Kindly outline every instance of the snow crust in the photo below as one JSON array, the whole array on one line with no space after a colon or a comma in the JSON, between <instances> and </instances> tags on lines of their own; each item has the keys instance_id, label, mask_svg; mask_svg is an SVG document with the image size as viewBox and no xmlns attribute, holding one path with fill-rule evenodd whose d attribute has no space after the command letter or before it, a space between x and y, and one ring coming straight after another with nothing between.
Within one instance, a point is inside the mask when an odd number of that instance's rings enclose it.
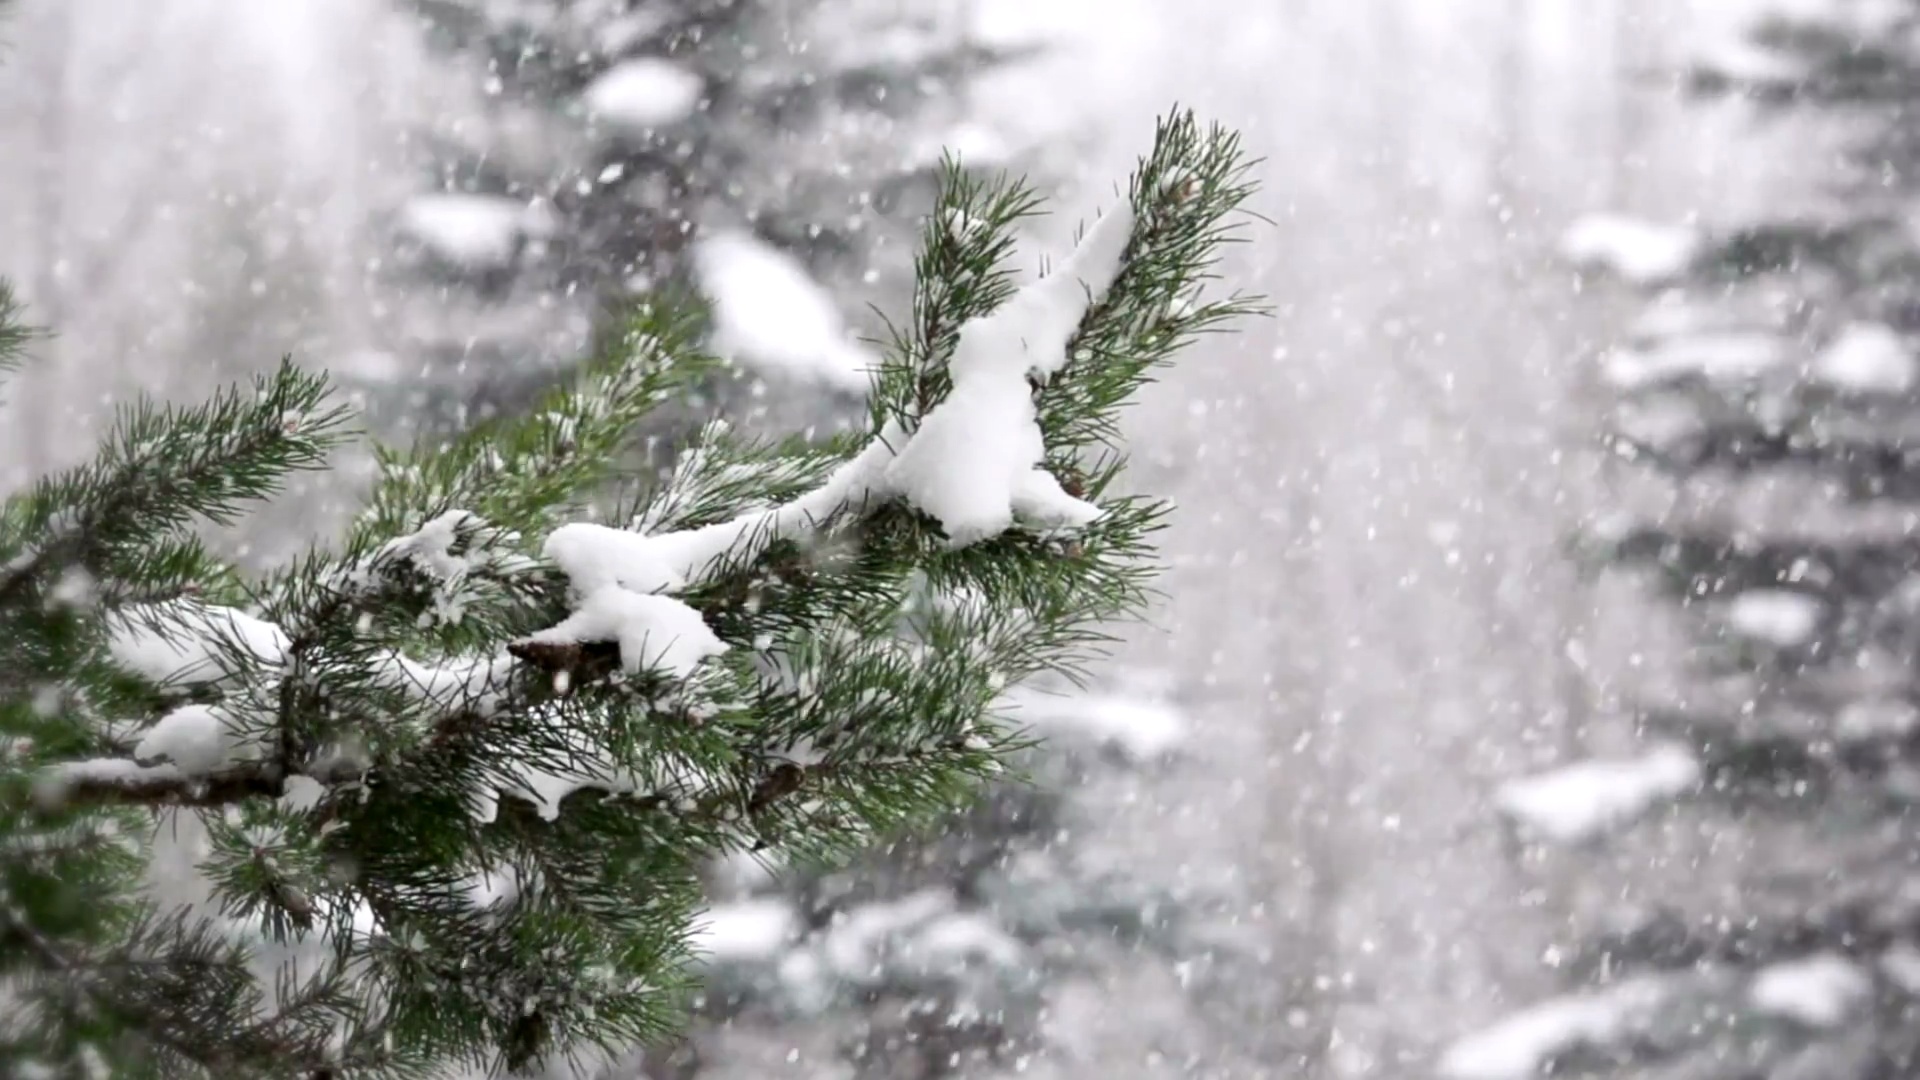
<instances>
[{"instance_id":1,"label":"snow crust","mask_svg":"<svg viewBox=\"0 0 1920 1080\"><path fill-rule=\"evenodd\" d=\"M1500 811L1531 833L1555 843L1570 844L1585 841L1637 817L1661 801L1679 797L1698 785L1702 776L1699 759L1685 749L1670 744L1639 758L1585 761L1501 785L1494 798Z\"/></svg>"},{"instance_id":2,"label":"snow crust","mask_svg":"<svg viewBox=\"0 0 1920 1080\"><path fill-rule=\"evenodd\" d=\"M1562 256L1579 268L1605 270L1636 286L1649 287L1669 283L1682 277L1701 252L1702 238L1698 230L1686 226L1664 225L1618 214L1595 214L1579 219L1563 236L1561 244Z\"/></svg>"},{"instance_id":3,"label":"snow crust","mask_svg":"<svg viewBox=\"0 0 1920 1080\"><path fill-rule=\"evenodd\" d=\"M743 230L725 230L701 239L694 244L693 261L700 287L712 305L715 325L712 345L722 358L821 382L849 392L865 392L876 357L855 342L830 293L810 275L798 259Z\"/></svg>"},{"instance_id":4,"label":"snow crust","mask_svg":"<svg viewBox=\"0 0 1920 1080\"><path fill-rule=\"evenodd\" d=\"M690 117L698 107L705 90L704 81L698 74L677 63L657 58L638 58L624 61L614 66L593 81L585 90L583 99L589 113L596 119L622 133L639 134L676 124Z\"/></svg>"},{"instance_id":5,"label":"snow crust","mask_svg":"<svg viewBox=\"0 0 1920 1080\"><path fill-rule=\"evenodd\" d=\"M1815 359L1810 373L1814 379L1843 391L1874 395L1903 395L1914 389L1918 375L1914 357L1902 339L1892 328L1880 323L1854 323L1844 328Z\"/></svg>"}]
</instances>

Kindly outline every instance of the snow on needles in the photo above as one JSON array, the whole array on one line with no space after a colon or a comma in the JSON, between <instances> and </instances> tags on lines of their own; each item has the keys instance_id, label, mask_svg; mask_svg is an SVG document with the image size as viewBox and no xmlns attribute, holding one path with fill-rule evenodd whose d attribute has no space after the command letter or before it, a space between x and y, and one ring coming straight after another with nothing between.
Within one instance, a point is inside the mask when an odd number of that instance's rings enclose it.
<instances>
[{"instance_id":1,"label":"snow on needles","mask_svg":"<svg viewBox=\"0 0 1920 1080\"><path fill-rule=\"evenodd\" d=\"M899 497L939 521L952 548L998 536L1018 519L1047 529L1083 525L1099 517L1100 509L1068 494L1042 466L1046 452L1028 379L1053 377L1066 366L1068 343L1085 315L1116 280L1134 223L1132 207L1124 205L1099 220L1058 270L1021 289L997 310L963 324L950 364L953 391L909 433L895 420L812 491L781 505L699 528L649 534L588 523L565 524L548 534L541 553L567 576L573 592L571 614L531 638L542 643L614 642L627 673L656 668L679 680L728 648L693 607L670 595L700 583L724 565L744 563L774 540L815 532L836 515L875 498ZM289 639L278 627L231 609L174 602L122 617L111 629L110 652L120 666L154 681L220 681L236 661L278 679L289 661ZM436 582L436 616L456 620L475 570L510 574L528 566L502 534L465 511L453 510L386 544L370 559L341 569L333 584L350 592L372 588L384 566L408 561ZM143 735L133 761L75 762L53 773L50 782L166 774L203 777L257 750L261 726L213 707L194 705L171 712ZM506 652L430 665L393 653L375 674L416 699L445 711L496 709L513 661ZM530 771L499 790L529 798L550 815L566 792L585 786L620 788L638 782L588 760L561 776ZM476 794L475 816L489 817L498 794L490 784Z\"/></svg>"},{"instance_id":2,"label":"snow on needles","mask_svg":"<svg viewBox=\"0 0 1920 1080\"><path fill-rule=\"evenodd\" d=\"M250 658L259 664L276 665L282 662L288 645L286 636L275 626L234 609L180 600L134 607L113 620L108 627L108 651L114 662L129 672L159 685L189 685L217 681L229 673L231 660Z\"/></svg>"},{"instance_id":3,"label":"snow on needles","mask_svg":"<svg viewBox=\"0 0 1920 1080\"><path fill-rule=\"evenodd\" d=\"M1048 378L1066 366L1068 342L1084 315L1116 279L1135 218L1129 206L1100 218L1061 268L1018 292L997 310L963 324L950 366L953 390L909 436L892 422L854 458L838 468L822 486L786 504L705 527L648 535L587 522L564 525L548 535L542 553L566 574L580 598L574 617L542 634L545 641L618 641L624 665L645 664L637 655L643 643L679 643L673 657L688 667L725 647L679 602L635 603L632 596L672 593L697 583L726 557L750 554L745 548L812 531L841 510L871 498L898 495L939 521L954 548L1000 535L1019 517L1047 528L1086 524L1099 516L1099 508L1068 495L1041 466L1045 449L1027 378L1030 372Z\"/></svg>"},{"instance_id":4,"label":"snow on needles","mask_svg":"<svg viewBox=\"0 0 1920 1080\"><path fill-rule=\"evenodd\" d=\"M886 472L887 485L940 522L955 547L1004 533L1016 515L1046 527L1084 525L1099 517L1099 509L1067 494L1053 476L1040 467L1045 450L1027 375L1049 378L1065 367L1069 339L1091 305L1102 299L1117 277L1134 222L1132 206L1124 204L1100 219L1058 270L1020 290L1000 308L961 327L950 365L952 389L948 397L932 410Z\"/></svg>"}]
</instances>

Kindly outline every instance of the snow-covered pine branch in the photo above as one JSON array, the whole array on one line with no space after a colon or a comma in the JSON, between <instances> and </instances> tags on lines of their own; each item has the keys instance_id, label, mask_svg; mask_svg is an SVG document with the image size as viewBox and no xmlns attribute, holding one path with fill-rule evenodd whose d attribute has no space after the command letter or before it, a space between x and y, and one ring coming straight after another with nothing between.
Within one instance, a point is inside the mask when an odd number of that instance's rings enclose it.
<instances>
[{"instance_id":1,"label":"snow-covered pine branch","mask_svg":"<svg viewBox=\"0 0 1920 1080\"><path fill-rule=\"evenodd\" d=\"M0 983L46 1021L21 1045L55 1063L86 1054L145 1054L181 1075L276 1075L353 1065L375 1077L486 1055L513 1070L564 1052L634 1043L676 1022L704 862L744 848L826 857L944 812L997 772L1021 738L999 704L1020 680L1086 662L1111 622L1143 607L1160 504L1108 494L1122 466L1111 415L1156 364L1249 305L1195 298L1246 190L1236 141L1182 116L1164 123L1130 187L1051 273L1015 289L1005 270L1013 227L1034 205L1017 184L981 185L953 169L928 232L915 315L875 373L871 428L819 446L757 445L714 426L663 483L624 474L634 421L702 367L686 318L666 303L640 307L615 347L525 418L492 422L446 444L380 453L382 481L347 541L256 581L239 581L184 537L196 517L228 520L236 499L266 495L286 470L321 461L338 419L322 411L317 384L292 369L207 411L152 414L88 470L49 479L0 519L11 593L0 614L10 644L0 667L0 831L112 822L142 836L155 805L200 815L211 846L203 868L228 919L289 941L333 945L306 989L244 994L260 954L211 946L195 916L168 922L137 891L138 861L54 853L0 881L0 941L32 931L55 945L62 969L96 969L64 990L1 958ZM114 974L130 943L114 929L149 915L164 920L140 948L223 974L160 1009ZM103 1050L73 1010L132 1017ZM204 1031L190 1040L172 1027L176 1010Z\"/></svg>"}]
</instances>

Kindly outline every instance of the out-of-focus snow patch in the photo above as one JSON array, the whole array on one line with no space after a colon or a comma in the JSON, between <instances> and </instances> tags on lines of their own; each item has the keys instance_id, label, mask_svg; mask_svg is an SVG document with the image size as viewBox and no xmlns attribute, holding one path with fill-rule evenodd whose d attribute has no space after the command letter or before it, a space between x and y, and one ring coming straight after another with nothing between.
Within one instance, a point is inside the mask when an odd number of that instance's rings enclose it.
<instances>
[{"instance_id":1,"label":"out-of-focus snow patch","mask_svg":"<svg viewBox=\"0 0 1920 1080\"><path fill-rule=\"evenodd\" d=\"M1872 994L1872 979L1855 963L1840 955L1826 953L1773 965L1762 969L1754 978L1748 992L1749 999L1755 1008L1810 1027L1827 1028L1844 1023Z\"/></svg>"},{"instance_id":2,"label":"out-of-focus snow patch","mask_svg":"<svg viewBox=\"0 0 1920 1080\"><path fill-rule=\"evenodd\" d=\"M1002 166L1012 161L1015 152L1012 144L1002 133L987 125L975 122L959 124L918 140L908 158L908 166L915 167L937 162L944 156L951 155L971 167Z\"/></svg>"},{"instance_id":3,"label":"out-of-focus snow patch","mask_svg":"<svg viewBox=\"0 0 1920 1080\"><path fill-rule=\"evenodd\" d=\"M713 963L752 963L773 961L798 939L800 928L798 917L790 905L783 900L764 898L743 901L712 907L698 924L691 942L694 951Z\"/></svg>"},{"instance_id":4,"label":"out-of-focus snow patch","mask_svg":"<svg viewBox=\"0 0 1920 1080\"><path fill-rule=\"evenodd\" d=\"M1029 0L978 0L973 7L968 30L971 40L982 47L1009 50L1038 47L1062 41L1084 41L1088 25L1097 25L1099 16L1105 15L1098 0L1055 0L1037 4Z\"/></svg>"},{"instance_id":5,"label":"out-of-focus snow patch","mask_svg":"<svg viewBox=\"0 0 1920 1080\"><path fill-rule=\"evenodd\" d=\"M616 65L591 82L584 92L583 101L591 117L620 134L639 134L670 126L686 119L697 109L705 92L705 83L698 74L677 63L656 58L637 58Z\"/></svg>"},{"instance_id":6,"label":"out-of-focus snow patch","mask_svg":"<svg viewBox=\"0 0 1920 1080\"><path fill-rule=\"evenodd\" d=\"M1562 256L1579 268L1610 272L1635 285L1649 287L1671 282L1683 276L1701 251L1702 238L1698 230L1687 226L1665 225L1616 214L1593 214L1579 220L1561 237Z\"/></svg>"},{"instance_id":7,"label":"out-of-focus snow patch","mask_svg":"<svg viewBox=\"0 0 1920 1080\"><path fill-rule=\"evenodd\" d=\"M1891 983L1909 995L1920 995L1920 949L1909 943L1899 943L1891 947L1880 956L1878 963L1879 969Z\"/></svg>"},{"instance_id":8,"label":"out-of-focus snow patch","mask_svg":"<svg viewBox=\"0 0 1920 1080\"><path fill-rule=\"evenodd\" d=\"M1758 44L1744 33L1723 38L1700 47L1695 53L1692 65L1699 77L1736 84L1754 90L1774 90L1790 88L1804 80L1808 73L1805 64L1786 52Z\"/></svg>"},{"instance_id":9,"label":"out-of-focus snow patch","mask_svg":"<svg viewBox=\"0 0 1920 1080\"><path fill-rule=\"evenodd\" d=\"M975 963L1004 968L1016 967L1025 959L1025 951L1021 944L990 918L979 912L957 912L938 916L919 927L902 949L903 958L921 963L931 968L944 969Z\"/></svg>"},{"instance_id":10,"label":"out-of-focus snow patch","mask_svg":"<svg viewBox=\"0 0 1920 1080\"><path fill-rule=\"evenodd\" d=\"M1844 742L1870 742L1905 738L1920 729L1920 708L1907 700L1896 698L1881 698L1850 702L1839 711L1834 720L1834 736Z\"/></svg>"},{"instance_id":11,"label":"out-of-focus snow patch","mask_svg":"<svg viewBox=\"0 0 1920 1080\"><path fill-rule=\"evenodd\" d=\"M1848 326L1815 358L1811 372L1813 378L1841 390L1855 393L1896 395L1910 392L1917 381L1914 357L1900 337L1892 328L1880 323L1857 323Z\"/></svg>"},{"instance_id":12,"label":"out-of-focus snow patch","mask_svg":"<svg viewBox=\"0 0 1920 1080\"><path fill-rule=\"evenodd\" d=\"M1679 797L1701 782L1701 764L1690 751L1669 744L1639 758L1581 762L1501 785L1495 797L1500 811L1534 834L1557 843L1578 843L1631 820L1661 801Z\"/></svg>"},{"instance_id":13,"label":"out-of-focus snow patch","mask_svg":"<svg viewBox=\"0 0 1920 1080\"><path fill-rule=\"evenodd\" d=\"M526 203L505 197L449 192L419 194L408 200L400 212L398 227L400 234L440 260L468 269L493 269L510 265L527 240L551 232L551 217Z\"/></svg>"},{"instance_id":14,"label":"out-of-focus snow patch","mask_svg":"<svg viewBox=\"0 0 1920 1080\"><path fill-rule=\"evenodd\" d=\"M1791 361L1793 353L1785 340L1768 332L1734 331L1670 339L1644 346L1613 350L1602 362L1603 374L1607 381L1622 391L1642 390L1692 377L1716 383L1750 380L1775 371Z\"/></svg>"},{"instance_id":15,"label":"out-of-focus snow patch","mask_svg":"<svg viewBox=\"0 0 1920 1080\"><path fill-rule=\"evenodd\" d=\"M672 23L672 10L665 5L641 5L636 9L613 15L602 15L592 21L594 44L602 56L619 56L630 52L640 43L656 36Z\"/></svg>"},{"instance_id":16,"label":"out-of-focus snow patch","mask_svg":"<svg viewBox=\"0 0 1920 1080\"><path fill-rule=\"evenodd\" d=\"M1615 411L1612 426L1619 436L1657 452L1676 453L1690 441L1700 438L1708 432L1708 426L1699 409L1673 395L1658 395L1642 399L1628 399Z\"/></svg>"},{"instance_id":17,"label":"out-of-focus snow patch","mask_svg":"<svg viewBox=\"0 0 1920 1080\"><path fill-rule=\"evenodd\" d=\"M1163 699L1112 694L1047 694L1030 691L1009 695L1004 704L1009 717L1038 731L1080 737L1120 749L1134 760L1149 760L1168 755L1184 741L1188 731L1185 715Z\"/></svg>"},{"instance_id":18,"label":"out-of-focus snow patch","mask_svg":"<svg viewBox=\"0 0 1920 1080\"><path fill-rule=\"evenodd\" d=\"M831 971L839 977L855 981L864 981L874 976L881 962L881 949L884 944L933 919L952 913L955 903L954 895L946 889L926 889L895 900L868 904L842 914L821 940L821 955Z\"/></svg>"},{"instance_id":19,"label":"out-of-focus snow patch","mask_svg":"<svg viewBox=\"0 0 1920 1080\"><path fill-rule=\"evenodd\" d=\"M342 355L329 365L330 373L352 381L367 383L382 383L392 381L400 376L402 362L399 356L389 351L369 348L355 350Z\"/></svg>"},{"instance_id":20,"label":"out-of-focus snow patch","mask_svg":"<svg viewBox=\"0 0 1920 1080\"><path fill-rule=\"evenodd\" d=\"M714 349L725 358L815 379L848 391L865 391L876 358L854 341L829 292L810 276L799 260L744 231L731 230L704 237L694 245L694 264L700 287L714 307Z\"/></svg>"},{"instance_id":21,"label":"out-of-focus snow patch","mask_svg":"<svg viewBox=\"0 0 1920 1080\"><path fill-rule=\"evenodd\" d=\"M1781 589L1756 589L1741 593L1727 604L1724 614L1725 625L1730 632L1747 640L1780 648L1792 648L1807 645L1818 631L1825 613L1825 605L1819 598L1797 590Z\"/></svg>"},{"instance_id":22,"label":"out-of-focus snow patch","mask_svg":"<svg viewBox=\"0 0 1920 1080\"><path fill-rule=\"evenodd\" d=\"M1480 1032L1453 1043L1440 1058L1438 1072L1447 1080L1534 1080L1550 1060L1580 1046L1603 1045L1622 1036L1638 1017L1660 1006L1666 996L1664 986L1652 980L1632 980L1600 993L1552 999L1521 1011Z\"/></svg>"}]
</instances>

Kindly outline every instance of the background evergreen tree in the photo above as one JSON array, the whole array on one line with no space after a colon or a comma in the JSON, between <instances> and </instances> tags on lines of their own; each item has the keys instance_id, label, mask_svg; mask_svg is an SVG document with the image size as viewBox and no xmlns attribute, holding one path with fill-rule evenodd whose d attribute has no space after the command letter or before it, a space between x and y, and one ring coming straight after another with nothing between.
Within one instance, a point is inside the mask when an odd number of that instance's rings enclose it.
<instances>
[{"instance_id":1,"label":"background evergreen tree","mask_svg":"<svg viewBox=\"0 0 1920 1080\"><path fill-rule=\"evenodd\" d=\"M433 52L442 59L444 106L421 136L420 159L432 172L428 190L403 203L394 220L402 257L395 263L397 368L403 388L390 407L413 420L425 403L444 419L525 405L536 388L588 354L604 309L639 290L676 286L709 302L711 345L739 365L711 375L676 426L696 424L716 403L738 422L754 415L779 432L850 420L858 411L874 352L857 340L884 332L869 309L894 310L910 296L917 221L931 208L943 145L962 150L969 165L1013 165L963 122L962 86L974 71L1006 58L967 44L958 4L905 5L852 0L399 0L419 11Z\"/></svg>"},{"instance_id":2,"label":"background evergreen tree","mask_svg":"<svg viewBox=\"0 0 1920 1080\"><path fill-rule=\"evenodd\" d=\"M1568 236L1571 255L1647 288L1655 295L1601 371L1620 396L1607 433L1624 505L1591 548L1604 565L1644 581L1659 608L1639 626L1638 747L1508 785L1499 800L1524 839L1572 848L1567 856L1540 855L1547 874L1571 877L1572 939L1549 958L1571 991L1453 1045L1441 1067L1454 1080L1516 1080L1537 1075L1667 1077L1676 1080L1888 1080L1920 1073L1920 684L1920 545L1913 522L1920 488L1919 245L1910 217L1920 186L1920 5L1901 0L1771 17L1690 75L1696 94L1744 98L1770 123L1812 111L1844 147L1842 173L1813 199L1762 219L1679 227L1596 217ZM1818 159L1825 147L1802 138L1794 150Z\"/></svg>"},{"instance_id":3,"label":"background evergreen tree","mask_svg":"<svg viewBox=\"0 0 1920 1080\"><path fill-rule=\"evenodd\" d=\"M194 408L130 407L92 463L43 479L0 511L0 993L0 1072L9 1075L300 1077L440 1075L473 1064L521 1072L558 1060L610 1054L673 1029L686 993L701 872L717 856L760 853L817 863L949 811L1005 767L1026 740L1002 705L1010 688L1077 671L1103 641L1103 625L1143 604L1159 503L1110 494L1123 466L1113 412L1176 349L1247 307L1195 297L1245 191L1235 140L1180 117L1165 124L1130 186L1048 279L1016 289L1003 266L1028 193L950 172L925 232L913 313L874 379L867 430L812 446L740 439L710 427L662 485L621 467L637 421L706 368L682 313L642 303L574 382L525 414L380 455L380 483L348 535L264 576L243 576L210 556L197 531L230 523L298 470L322 468L347 429L322 380L291 366ZM212 907L168 909L140 887L145 853L169 814L197 815L208 834Z\"/></svg>"}]
</instances>

